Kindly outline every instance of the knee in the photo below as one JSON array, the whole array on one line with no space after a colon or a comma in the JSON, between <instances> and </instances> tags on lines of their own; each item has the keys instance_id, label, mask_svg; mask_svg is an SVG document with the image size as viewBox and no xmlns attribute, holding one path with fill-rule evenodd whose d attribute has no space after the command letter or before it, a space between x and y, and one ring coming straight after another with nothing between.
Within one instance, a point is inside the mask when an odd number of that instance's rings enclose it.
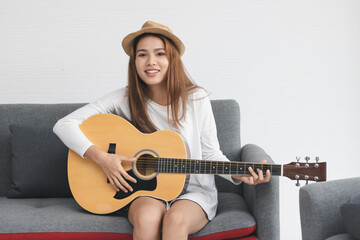
<instances>
[{"instance_id":1,"label":"knee","mask_svg":"<svg viewBox=\"0 0 360 240\"><path fill-rule=\"evenodd\" d=\"M144 229L150 228L151 229L156 228L156 226L160 227L162 219L162 215L157 211L155 211L150 208L145 211L138 211L133 217L131 222L133 226L137 228Z\"/></svg>"},{"instance_id":2,"label":"knee","mask_svg":"<svg viewBox=\"0 0 360 240\"><path fill-rule=\"evenodd\" d=\"M181 212L177 211L171 211L171 210L167 212L164 217L164 223L162 223L168 227L172 227L178 229L178 230L183 229L186 225L185 217L184 216Z\"/></svg>"}]
</instances>

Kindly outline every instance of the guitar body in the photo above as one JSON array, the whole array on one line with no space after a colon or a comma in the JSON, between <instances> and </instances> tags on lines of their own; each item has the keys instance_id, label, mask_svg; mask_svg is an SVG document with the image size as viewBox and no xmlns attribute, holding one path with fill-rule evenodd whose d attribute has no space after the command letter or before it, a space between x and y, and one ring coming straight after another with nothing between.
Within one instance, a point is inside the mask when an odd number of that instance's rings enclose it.
<instances>
[{"instance_id":1,"label":"guitar body","mask_svg":"<svg viewBox=\"0 0 360 240\"><path fill-rule=\"evenodd\" d=\"M91 159L83 158L73 151L69 149L68 164L68 176L70 188L73 195L78 204L85 209L90 212L98 214L106 214L114 212L122 208L133 201L136 198L143 195L151 196L169 201L177 197L181 192L185 182L186 174L180 173L158 173L153 171L156 167L151 164L151 159L146 171L140 171L138 161L133 162L125 162L122 166L128 173L137 179L137 184L130 184L135 190L131 193L117 192L108 181L101 167ZM181 137L176 132L169 130L163 130L148 134L141 133L137 129L124 119L118 116L110 114L100 114L87 118L79 127L89 140L101 150L108 152L110 144L116 145L116 154L137 158L141 157L165 157L186 158L186 149Z\"/></svg>"}]
</instances>

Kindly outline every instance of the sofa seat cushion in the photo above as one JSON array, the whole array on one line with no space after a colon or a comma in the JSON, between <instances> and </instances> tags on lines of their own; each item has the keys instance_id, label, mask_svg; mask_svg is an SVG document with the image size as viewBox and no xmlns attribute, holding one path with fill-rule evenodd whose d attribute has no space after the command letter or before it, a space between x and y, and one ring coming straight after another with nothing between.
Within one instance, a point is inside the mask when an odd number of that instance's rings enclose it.
<instances>
[{"instance_id":1,"label":"sofa seat cushion","mask_svg":"<svg viewBox=\"0 0 360 240\"><path fill-rule=\"evenodd\" d=\"M87 212L80 207L73 198L40 198L14 199L0 198L0 217L1 221L0 228L0 233L57 232L100 232L121 233L132 234L132 228L127 219L116 214L108 215L95 215Z\"/></svg>"},{"instance_id":2,"label":"sofa seat cushion","mask_svg":"<svg viewBox=\"0 0 360 240\"><path fill-rule=\"evenodd\" d=\"M337 234L339 235L335 235L331 237L326 239L327 240L353 240L350 236L349 234Z\"/></svg>"},{"instance_id":3,"label":"sofa seat cushion","mask_svg":"<svg viewBox=\"0 0 360 240\"><path fill-rule=\"evenodd\" d=\"M196 239L233 239L247 236L256 231L256 222L254 218L250 213L247 207L245 202L241 196L235 193L230 193L220 192L218 195L219 203L217 211L216 217L210 222L200 231L190 236ZM206 236L206 238L197 238L195 237Z\"/></svg>"},{"instance_id":4,"label":"sofa seat cushion","mask_svg":"<svg viewBox=\"0 0 360 240\"><path fill-rule=\"evenodd\" d=\"M18 233L18 239L44 239L52 236L57 239L92 239L91 236L99 238L98 233L104 233L100 238L105 239L115 239L120 237L123 239L132 238L132 227L125 216L121 212L108 215L97 215L89 213L84 210L71 198L39 198L17 199L9 199L2 197L0 200L0 218L3 222L0 226L0 239L7 239L11 233L13 240ZM233 193L219 193L219 203L217 216L199 232L190 236L189 239L199 240L204 239L230 239L248 237L243 239L257 239L250 235L255 232L256 226L255 220L250 214L243 199L240 195Z\"/></svg>"}]
</instances>

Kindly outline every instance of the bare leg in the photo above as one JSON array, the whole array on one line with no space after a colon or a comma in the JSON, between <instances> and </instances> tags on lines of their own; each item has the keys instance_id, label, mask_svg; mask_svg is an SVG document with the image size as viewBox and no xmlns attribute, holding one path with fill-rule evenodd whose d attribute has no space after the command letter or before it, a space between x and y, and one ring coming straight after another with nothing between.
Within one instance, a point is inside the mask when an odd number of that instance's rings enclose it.
<instances>
[{"instance_id":1,"label":"bare leg","mask_svg":"<svg viewBox=\"0 0 360 240\"><path fill-rule=\"evenodd\" d=\"M139 197L131 204L129 209L128 218L130 222L134 227L133 234L133 239L136 240L140 239L141 240L159 240L160 238L162 220L164 215L166 211L166 205L162 201L149 197Z\"/></svg>"},{"instance_id":2,"label":"bare leg","mask_svg":"<svg viewBox=\"0 0 360 240\"><path fill-rule=\"evenodd\" d=\"M192 201L188 200L179 200L174 202L170 209L166 212L164 217L163 224L163 239L169 240L174 239L179 240L184 239L188 239L188 235L196 232L202 229L209 221L206 214L200 206L196 203Z\"/></svg>"}]
</instances>

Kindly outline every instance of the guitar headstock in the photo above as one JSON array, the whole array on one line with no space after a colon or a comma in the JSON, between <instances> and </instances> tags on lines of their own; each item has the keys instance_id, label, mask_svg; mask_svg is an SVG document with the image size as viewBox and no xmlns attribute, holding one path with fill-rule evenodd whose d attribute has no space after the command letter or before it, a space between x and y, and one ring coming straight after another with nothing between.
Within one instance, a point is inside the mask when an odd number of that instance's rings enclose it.
<instances>
[{"instance_id":1,"label":"guitar headstock","mask_svg":"<svg viewBox=\"0 0 360 240\"><path fill-rule=\"evenodd\" d=\"M317 157L315 158L316 162L314 163L309 163L310 157L305 157L305 162L299 162L300 158L298 156L297 158L297 162L292 162L288 164L283 165L283 176L285 176L293 180L297 180L296 186L300 186L299 181L300 180L306 180L306 184L310 181L315 181L317 182L322 181L326 181L326 162L319 162L319 158Z\"/></svg>"}]
</instances>

